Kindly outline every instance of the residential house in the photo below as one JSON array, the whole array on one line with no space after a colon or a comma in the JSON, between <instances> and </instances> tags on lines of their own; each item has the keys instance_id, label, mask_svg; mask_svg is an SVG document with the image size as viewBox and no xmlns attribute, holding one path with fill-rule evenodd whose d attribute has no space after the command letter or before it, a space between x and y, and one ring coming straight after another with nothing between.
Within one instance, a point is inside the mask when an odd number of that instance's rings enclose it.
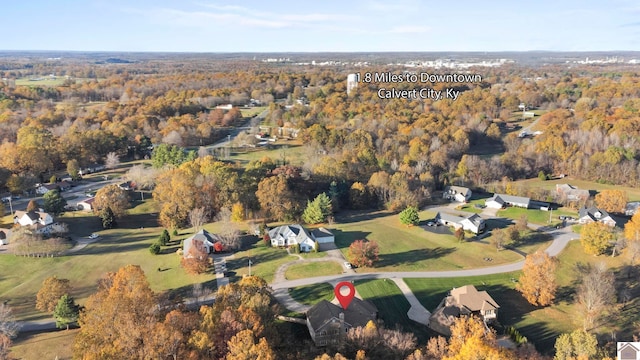
<instances>
[{"instance_id":1,"label":"residential house","mask_svg":"<svg viewBox=\"0 0 640 360\"><path fill-rule=\"evenodd\" d=\"M284 225L271 229L268 233L271 240L271 245L275 247L287 247L298 244L300 247L300 251L305 252L310 252L315 246L316 242L309 232L305 228L298 224L294 224L290 225Z\"/></svg>"},{"instance_id":2,"label":"residential house","mask_svg":"<svg viewBox=\"0 0 640 360\"><path fill-rule=\"evenodd\" d=\"M477 214L467 213L469 214L465 216L455 215L444 213L438 212L435 218L435 221L443 225L447 226L451 226L457 229L461 228L466 231L470 231L476 234L483 232L486 226L485 221Z\"/></svg>"},{"instance_id":3,"label":"residential house","mask_svg":"<svg viewBox=\"0 0 640 360\"><path fill-rule=\"evenodd\" d=\"M306 321L309 332L316 346L324 346L338 343L346 334L349 329L359 327L364 327L370 321L376 321L378 310L374 304L368 301L354 297L349 306L345 309L326 300L321 301L309 309L306 314Z\"/></svg>"},{"instance_id":4,"label":"residential house","mask_svg":"<svg viewBox=\"0 0 640 360\"><path fill-rule=\"evenodd\" d=\"M469 188L457 186L446 186L442 197L448 200L455 201L463 203L469 201L472 195L472 192Z\"/></svg>"},{"instance_id":5,"label":"residential house","mask_svg":"<svg viewBox=\"0 0 640 360\"><path fill-rule=\"evenodd\" d=\"M494 194L493 196L485 201L485 205L490 208L500 209L506 206L513 206L525 208L529 208L531 202L530 198L503 194Z\"/></svg>"},{"instance_id":6,"label":"residential house","mask_svg":"<svg viewBox=\"0 0 640 360\"><path fill-rule=\"evenodd\" d=\"M625 211L625 215L629 216L633 216L638 210L640 207L640 202L630 202L626 204Z\"/></svg>"},{"instance_id":7,"label":"residential house","mask_svg":"<svg viewBox=\"0 0 640 360\"><path fill-rule=\"evenodd\" d=\"M616 221L604 210L599 209L595 207L585 208L587 207L582 207L579 211L578 223L583 224L594 222L600 222L612 227L616 226Z\"/></svg>"},{"instance_id":8,"label":"residential house","mask_svg":"<svg viewBox=\"0 0 640 360\"><path fill-rule=\"evenodd\" d=\"M36 211L27 212L23 211L16 211L14 215L14 224L20 224L20 226L28 227L35 231L35 233L46 235L56 232L63 232L66 227L61 224L55 223L52 216L46 212Z\"/></svg>"},{"instance_id":9,"label":"residential house","mask_svg":"<svg viewBox=\"0 0 640 360\"><path fill-rule=\"evenodd\" d=\"M327 243L334 243L335 239L334 235L328 230L323 227L321 227L316 229L312 230L310 234L312 238L320 244Z\"/></svg>"},{"instance_id":10,"label":"residential house","mask_svg":"<svg viewBox=\"0 0 640 360\"><path fill-rule=\"evenodd\" d=\"M43 195L52 190L59 189L61 192L70 189L71 185L67 182L65 181L61 181L63 182L48 184L40 184L36 187L35 192L39 195Z\"/></svg>"},{"instance_id":11,"label":"residential house","mask_svg":"<svg viewBox=\"0 0 640 360\"><path fill-rule=\"evenodd\" d=\"M556 184L556 197L561 203L564 198L569 202L573 202L586 201L590 196L589 190L580 189L576 187L569 184Z\"/></svg>"},{"instance_id":12,"label":"residential house","mask_svg":"<svg viewBox=\"0 0 640 360\"><path fill-rule=\"evenodd\" d=\"M183 241L183 256L188 257L190 256L189 252L191 248L195 246L198 249L208 254L213 253L215 243L222 241L217 235L209 233L207 230L202 229Z\"/></svg>"},{"instance_id":13,"label":"residential house","mask_svg":"<svg viewBox=\"0 0 640 360\"><path fill-rule=\"evenodd\" d=\"M93 204L95 200L95 197L90 197L77 203L76 206L77 210L82 211L92 211L93 209Z\"/></svg>"},{"instance_id":14,"label":"residential house","mask_svg":"<svg viewBox=\"0 0 640 360\"><path fill-rule=\"evenodd\" d=\"M434 330L447 335L450 335L450 326L454 323L456 318L463 316L475 315L480 317L483 321L488 322L496 320L498 311L500 307L494 299L485 291L479 291L472 285L467 285L461 287L452 289L447 297L443 299L438 307L431 316L429 326Z\"/></svg>"}]
</instances>

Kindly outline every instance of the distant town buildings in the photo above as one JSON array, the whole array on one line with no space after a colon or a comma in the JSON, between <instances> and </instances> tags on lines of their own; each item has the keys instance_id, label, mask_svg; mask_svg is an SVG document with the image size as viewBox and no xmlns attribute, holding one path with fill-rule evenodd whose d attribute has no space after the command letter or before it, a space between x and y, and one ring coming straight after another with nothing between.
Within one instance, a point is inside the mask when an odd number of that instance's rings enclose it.
<instances>
[{"instance_id":1,"label":"distant town buildings","mask_svg":"<svg viewBox=\"0 0 640 360\"><path fill-rule=\"evenodd\" d=\"M352 73L347 76L347 94L349 95L353 90L357 88L357 75Z\"/></svg>"}]
</instances>

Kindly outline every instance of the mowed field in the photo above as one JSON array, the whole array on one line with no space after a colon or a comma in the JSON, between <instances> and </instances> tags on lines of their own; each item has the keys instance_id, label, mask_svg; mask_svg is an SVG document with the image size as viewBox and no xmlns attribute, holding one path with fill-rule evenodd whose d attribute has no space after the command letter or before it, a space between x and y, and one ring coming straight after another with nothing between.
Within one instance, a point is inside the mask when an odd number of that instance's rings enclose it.
<instances>
[{"instance_id":1,"label":"mowed field","mask_svg":"<svg viewBox=\"0 0 640 360\"><path fill-rule=\"evenodd\" d=\"M635 188L624 186L608 184L603 184L591 181L579 180L570 176L562 179L550 180L543 181L537 178L514 181L515 184L521 184L529 188L540 188L548 190L555 191L557 184L569 184L585 190L594 190L598 192L611 189L614 190L623 190L629 195L629 201L640 201L640 188Z\"/></svg>"},{"instance_id":2,"label":"mowed field","mask_svg":"<svg viewBox=\"0 0 640 360\"><path fill-rule=\"evenodd\" d=\"M0 299L8 302L20 320L48 318L49 314L41 313L35 309L35 297L45 278L52 276L69 279L73 288L72 294L81 305L95 291L97 282L105 273L117 271L121 267L130 264L140 265L146 275L153 290L158 291L172 290L172 292L189 297L192 283L205 283L208 288L215 290L215 276L211 273L200 275L187 275L180 266L180 258L175 252L180 246L180 239L190 235L186 231L159 255L152 255L147 248L156 241L163 229L156 224L156 216L149 213L154 201L150 200L130 210L131 214L120 220L118 228L107 230L101 230L99 219L89 214L77 212L69 213L58 219L69 224L70 233L73 238L85 237L93 232L100 234L100 239L77 252L64 256L49 258L40 258L20 257L9 254L0 254Z\"/></svg>"},{"instance_id":3,"label":"mowed field","mask_svg":"<svg viewBox=\"0 0 640 360\"><path fill-rule=\"evenodd\" d=\"M496 247L485 241L468 241L458 242L453 235L430 232L419 226L408 227L400 223L398 215L380 212L360 216L357 221L337 223L331 227L336 239L336 244L348 259L348 246L355 240L363 239L372 240L378 243L380 252L378 261L373 268L360 269L357 271L425 271L466 269L498 265L523 260L522 256L512 251L496 251ZM432 219L436 214L429 211L424 211L420 213L420 220ZM493 258L491 262L485 261L487 257Z\"/></svg>"},{"instance_id":4,"label":"mowed field","mask_svg":"<svg viewBox=\"0 0 640 360\"><path fill-rule=\"evenodd\" d=\"M15 81L16 86L59 86L63 85L67 78L63 76L52 77L46 76L42 76L40 77L28 77L17 79ZM97 80L99 81L101 79L83 78L70 78L76 83Z\"/></svg>"}]
</instances>

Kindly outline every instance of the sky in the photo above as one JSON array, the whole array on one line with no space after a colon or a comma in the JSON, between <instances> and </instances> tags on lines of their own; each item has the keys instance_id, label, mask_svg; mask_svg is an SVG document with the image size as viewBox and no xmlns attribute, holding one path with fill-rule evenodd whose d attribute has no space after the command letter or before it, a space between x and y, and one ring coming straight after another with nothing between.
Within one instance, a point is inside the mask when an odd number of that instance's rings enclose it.
<instances>
[{"instance_id":1,"label":"sky","mask_svg":"<svg viewBox=\"0 0 640 360\"><path fill-rule=\"evenodd\" d=\"M243 1L191 0L29 0L8 2L2 9L0 50L143 51L194 52L327 52L436 51L589 51L640 50L640 3L636 0L572 0L500 1L447 0L429 1L411 0Z\"/></svg>"}]
</instances>

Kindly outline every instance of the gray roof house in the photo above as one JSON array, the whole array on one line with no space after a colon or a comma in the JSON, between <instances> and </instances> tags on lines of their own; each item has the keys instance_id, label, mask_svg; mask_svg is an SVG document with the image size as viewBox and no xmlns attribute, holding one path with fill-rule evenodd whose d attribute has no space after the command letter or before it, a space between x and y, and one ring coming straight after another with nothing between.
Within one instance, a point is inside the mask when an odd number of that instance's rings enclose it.
<instances>
[{"instance_id":1,"label":"gray roof house","mask_svg":"<svg viewBox=\"0 0 640 360\"><path fill-rule=\"evenodd\" d=\"M590 196L589 190L580 189L576 187L569 184L556 184L556 196L560 199L564 198L568 201L578 201L587 200Z\"/></svg>"},{"instance_id":2,"label":"gray roof house","mask_svg":"<svg viewBox=\"0 0 640 360\"><path fill-rule=\"evenodd\" d=\"M632 216L636 213L640 207L640 202L629 202L626 204L625 211L625 215L630 216Z\"/></svg>"},{"instance_id":3,"label":"gray roof house","mask_svg":"<svg viewBox=\"0 0 640 360\"><path fill-rule=\"evenodd\" d=\"M531 200L527 197L514 196L510 195L502 194L494 194L493 196L485 201L485 205L490 208L495 208L499 209L505 206L513 206L525 208L529 208Z\"/></svg>"},{"instance_id":4,"label":"gray roof house","mask_svg":"<svg viewBox=\"0 0 640 360\"><path fill-rule=\"evenodd\" d=\"M585 208L587 207L582 207L579 211L578 223L585 224L593 222L600 222L612 227L614 227L616 224L615 220L604 210L599 209L595 207Z\"/></svg>"},{"instance_id":5,"label":"gray roof house","mask_svg":"<svg viewBox=\"0 0 640 360\"><path fill-rule=\"evenodd\" d=\"M469 213L465 216L455 215L440 212L435 216L435 221L443 225L448 226L452 226L456 229L461 228L466 231L470 231L476 234L483 232L485 228L485 223L484 219L477 214Z\"/></svg>"},{"instance_id":6,"label":"gray roof house","mask_svg":"<svg viewBox=\"0 0 640 360\"><path fill-rule=\"evenodd\" d=\"M436 331L448 335L450 334L450 326L454 323L455 319L461 316L476 315L480 316L486 323L497 319L497 314L500 307L494 299L485 291L479 291L472 285L467 285L461 287L452 289L447 297L443 299L437 309L435 309L430 319L429 326Z\"/></svg>"},{"instance_id":7,"label":"gray roof house","mask_svg":"<svg viewBox=\"0 0 640 360\"><path fill-rule=\"evenodd\" d=\"M338 343L350 328L363 327L370 321L376 321L378 310L374 304L368 301L354 297L349 306L345 309L326 300L321 301L309 309L306 314L306 321L309 332L316 346L324 346Z\"/></svg>"},{"instance_id":8,"label":"gray roof house","mask_svg":"<svg viewBox=\"0 0 640 360\"><path fill-rule=\"evenodd\" d=\"M209 233L207 230L202 229L190 237L185 239L183 242L183 257L190 257L189 253L190 249L194 246L208 254L213 253L214 251L214 243L221 241L217 235Z\"/></svg>"},{"instance_id":9,"label":"gray roof house","mask_svg":"<svg viewBox=\"0 0 640 360\"><path fill-rule=\"evenodd\" d=\"M461 202L465 202L469 201L472 195L472 191L468 188L459 186L446 186L443 193L443 198L453 201Z\"/></svg>"},{"instance_id":10,"label":"gray roof house","mask_svg":"<svg viewBox=\"0 0 640 360\"><path fill-rule=\"evenodd\" d=\"M269 237L271 241L271 245L275 247L286 247L297 244L300 244L300 251L305 252L311 251L315 245L315 240L307 230L302 226L298 224L293 224L291 225L285 225L274 228L268 231Z\"/></svg>"}]
</instances>

